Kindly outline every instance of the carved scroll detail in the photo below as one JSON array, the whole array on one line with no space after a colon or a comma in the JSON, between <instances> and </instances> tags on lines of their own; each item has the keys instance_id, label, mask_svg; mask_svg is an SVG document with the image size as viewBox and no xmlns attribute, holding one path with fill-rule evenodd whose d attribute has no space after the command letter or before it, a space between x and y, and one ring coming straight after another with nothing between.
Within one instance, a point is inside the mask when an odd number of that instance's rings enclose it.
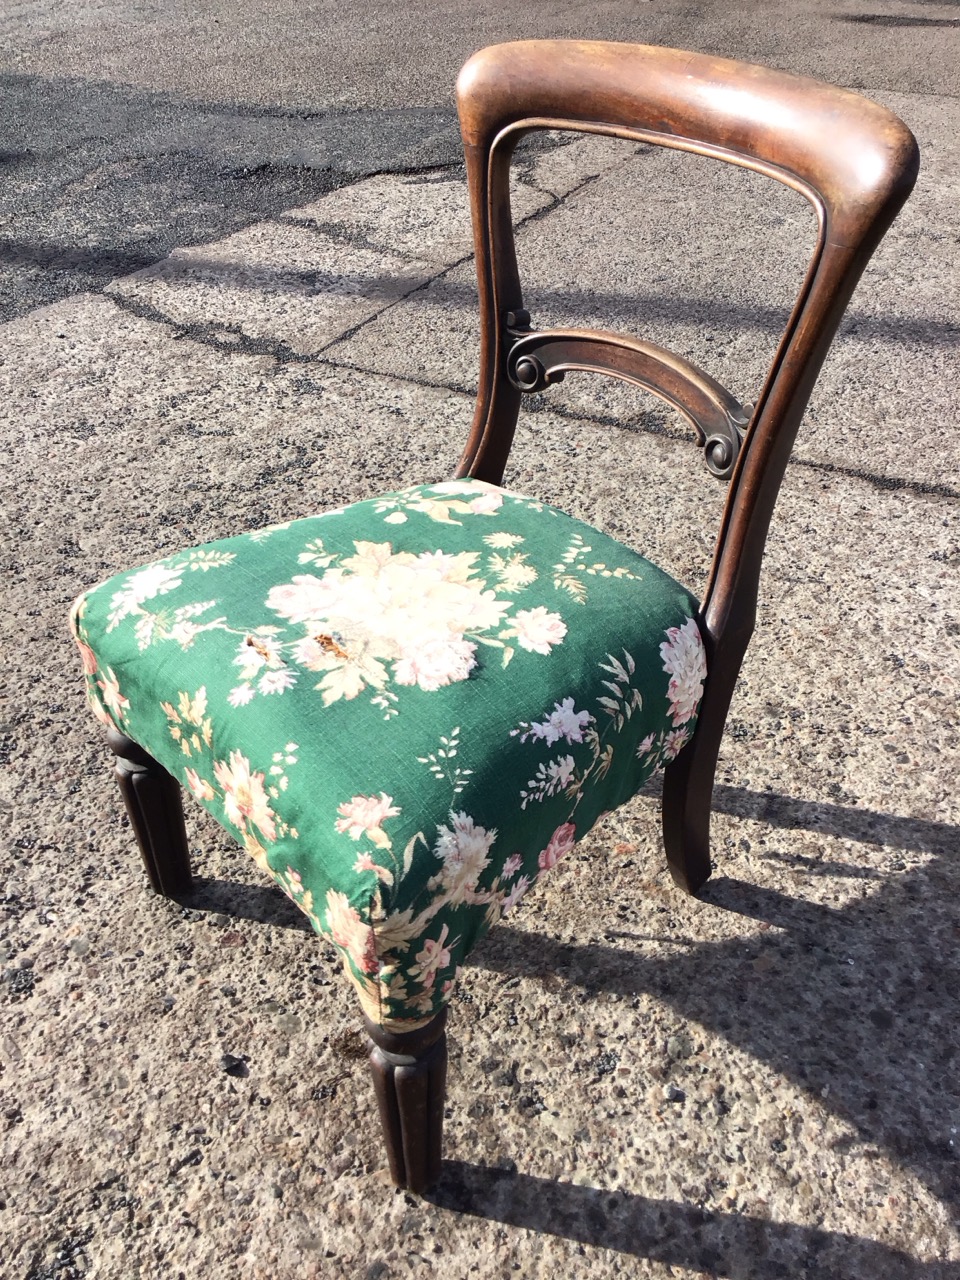
<instances>
[{"instance_id":1,"label":"carved scroll detail","mask_svg":"<svg viewBox=\"0 0 960 1280\"><path fill-rule=\"evenodd\" d=\"M527 311L506 312L506 375L512 386L523 393L537 392L562 380L566 371L577 370L605 373L648 390L682 413L696 431L708 470L720 479L730 479L750 420L750 407L741 405L724 387L690 361L654 344L602 331L561 329L540 331L531 330Z\"/></svg>"}]
</instances>

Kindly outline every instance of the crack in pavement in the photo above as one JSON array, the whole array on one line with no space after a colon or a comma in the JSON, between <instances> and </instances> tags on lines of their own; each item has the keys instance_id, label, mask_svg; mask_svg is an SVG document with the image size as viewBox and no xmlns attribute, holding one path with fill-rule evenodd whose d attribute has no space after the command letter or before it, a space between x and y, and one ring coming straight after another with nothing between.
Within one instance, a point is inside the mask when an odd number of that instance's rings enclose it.
<instances>
[{"instance_id":1,"label":"crack in pavement","mask_svg":"<svg viewBox=\"0 0 960 1280\"><path fill-rule=\"evenodd\" d=\"M118 273L117 264L141 266L160 261L178 246L210 242L361 179L383 173L425 173L462 164L458 127L452 107L304 112L198 102L117 85L7 74L0 78L0 226L4 233L0 262L0 320L13 319L72 294L104 288Z\"/></svg>"}]
</instances>

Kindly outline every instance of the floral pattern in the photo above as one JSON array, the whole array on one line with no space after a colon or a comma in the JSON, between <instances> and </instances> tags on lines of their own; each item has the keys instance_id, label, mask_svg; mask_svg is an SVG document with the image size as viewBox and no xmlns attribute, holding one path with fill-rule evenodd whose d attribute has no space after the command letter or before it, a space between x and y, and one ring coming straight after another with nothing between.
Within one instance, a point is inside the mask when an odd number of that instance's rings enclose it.
<instances>
[{"instance_id":1,"label":"floral pattern","mask_svg":"<svg viewBox=\"0 0 960 1280\"><path fill-rule=\"evenodd\" d=\"M694 600L681 586L622 544L544 504L475 480L412 489L189 551L113 579L80 597L71 616L90 699L97 716L137 740L229 829L337 949L367 1014L382 1025L405 1030L429 1018L450 998L462 961L476 941L569 853L602 815L630 798L654 768L676 757L692 733L707 671Z\"/></svg>"}]
</instances>

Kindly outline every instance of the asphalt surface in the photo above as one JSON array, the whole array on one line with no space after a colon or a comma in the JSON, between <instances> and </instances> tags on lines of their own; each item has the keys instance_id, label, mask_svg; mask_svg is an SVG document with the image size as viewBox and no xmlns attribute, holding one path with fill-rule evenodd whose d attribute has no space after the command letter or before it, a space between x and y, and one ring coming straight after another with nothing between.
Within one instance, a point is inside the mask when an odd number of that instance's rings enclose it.
<instances>
[{"instance_id":1,"label":"asphalt surface","mask_svg":"<svg viewBox=\"0 0 960 1280\"><path fill-rule=\"evenodd\" d=\"M855 5L818 0L788 7L766 0L743 5L610 2L593 7L586 22L581 4L551 2L511 13L502 5L413 3L390 7L368 0L352 5L300 2L171 4L35 0L4 5L0 17L0 319L9 319L155 262L177 246L207 242L369 174L457 165L460 151L451 91L459 67L473 49L498 40L536 36L574 36L660 43L760 61L872 92L896 91L951 96L960 95L960 20L957 2Z\"/></svg>"}]
</instances>

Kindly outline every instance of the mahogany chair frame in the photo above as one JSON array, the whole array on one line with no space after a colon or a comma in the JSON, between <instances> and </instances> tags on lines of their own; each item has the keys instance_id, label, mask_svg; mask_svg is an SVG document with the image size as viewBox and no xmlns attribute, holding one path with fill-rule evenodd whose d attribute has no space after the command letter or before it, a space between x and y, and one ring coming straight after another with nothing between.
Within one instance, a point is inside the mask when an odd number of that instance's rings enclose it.
<instances>
[{"instance_id":1,"label":"mahogany chair frame","mask_svg":"<svg viewBox=\"0 0 960 1280\"><path fill-rule=\"evenodd\" d=\"M695 893L710 874L709 821L716 761L733 690L755 621L759 574L771 516L797 430L821 365L863 268L913 187L919 162L911 131L889 111L848 91L765 68L666 48L575 41L527 41L491 47L472 56L460 74L457 93L472 207L481 318L479 391L472 428L456 474L501 483L524 394L548 386L573 369L603 372L646 388L678 409L695 428L711 472L730 483L699 620L707 651L708 675L694 738L665 770L662 805L663 837L671 874L681 888ZM533 329L523 305L513 235L508 175L514 149L524 134L545 129L573 130L653 144L729 162L779 180L808 198L817 215L818 232L811 262L755 406L748 410L712 378L687 360L647 342L599 331ZM417 1031L397 1035L364 1020L372 1045L371 1062L391 1174L396 1184L422 1194L439 1177L446 1068L445 1012ZM108 742L118 759L117 776L151 884L158 892L176 898L188 893L191 881L179 786L138 744L112 730Z\"/></svg>"}]
</instances>

